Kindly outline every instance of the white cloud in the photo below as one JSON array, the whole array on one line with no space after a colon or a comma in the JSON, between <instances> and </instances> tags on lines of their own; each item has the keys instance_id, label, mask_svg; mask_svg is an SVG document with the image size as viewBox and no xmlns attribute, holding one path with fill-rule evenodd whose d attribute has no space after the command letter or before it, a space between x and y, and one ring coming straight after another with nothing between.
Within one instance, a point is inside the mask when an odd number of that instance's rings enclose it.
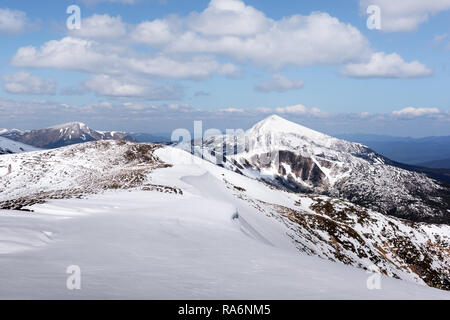
<instances>
[{"instance_id":1,"label":"white cloud","mask_svg":"<svg viewBox=\"0 0 450 320\"><path fill-rule=\"evenodd\" d=\"M391 54L387 54L382 52L378 52L373 54L369 62L367 63L350 64L343 67L341 73L346 76L358 78L411 78L426 77L432 75L434 71L417 61L405 62L402 57L395 53Z\"/></svg>"},{"instance_id":2,"label":"white cloud","mask_svg":"<svg viewBox=\"0 0 450 320\"><path fill-rule=\"evenodd\" d=\"M234 108L227 108L219 110L219 112L220 112L231 114L236 113L240 114L245 113L245 110L244 109Z\"/></svg>"},{"instance_id":3,"label":"white cloud","mask_svg":"<svg viewBox=\"0 0 450 320\"><path fill-rule=\"evenodd\" d=\"M371 51L369 42L358 30L350 24L344 23L326 13L315 12L308 16L296 15L290 16L277 20L270 19L261 11L247 5L242 0L212 0L204 11L197 13L192 13L186 17L169 16L169 18L143 22L136 27L131 33L131 38L138 43L144 43L152 47L156 47L167 53L204 54L212 54L229 57L244 62L250 62L257 65L273 69L279 69L287 65L301 66L342 64L361 61L370 57Z\"/></svg>"},{"instance_id":4,"label":"white cloud","mask_svg":"<svg viewBox=\"0 0 450 320\"><path fill-rule=\"evenodd\" d=\"M370 56L370 45L366 38L352 25L343 23L326 13L313 13L308 16L296 15L271 22L270 28L263 29L256 33L249 36L229 35L207 36L193 30L189 30L177 35L176 39L164 47L165 52L188 53L210 53L227 56L243 61L248 61L261 66L278 69L288 65L300 66L340 64L360 61ZM231 24L239 24L238 19Z\"/></svg>"},{"instance_id":5,"label":"white cloud","mask_svg":"<svg viewBox=\"0 0 450 320\"><path fill-rule=\"evenodd\" d=\"M261 113L266 114L274 113L283 114L307 115L320 116L325 114L319 109L314 107L312 108L308 108L303 105L300 104L296 105L283 107L271 108L257 108L256 110Z\"/></svg>"},{"instance_id":6,"label":"white cloud","mask_svg":"<svg viewBox=\"0 0 450 320\"><path fill-rule=\"evenodd\" d=\"M16 34L24 32L28 22L27 16L24 12L16 10L12 10L5 8L0 8L0 33L11 34Z\"/></svg>"},{"instance_id":7,"label":"white cloud","mask_svg":"<svg viewBox=\"0 0 450 320\"><path fill-rule=\"evenodd\" d=\"M450 9L450 0L380 0L360 0L360 6L364 13L369 5L378 5L381 10L381 17L382 31L389 32L404 32L416 30L420 24L428 21L431 15Z\"/></svg>"},{"instance_id":8,"label":"white cloud","mask_svg":"<svg viewBox=\"0 0 450 320\"><path fill-rule=\"evenodd\" d=\"M70 31L70 34L75 37L87 38L96 39L116 39L125 36L127 32L127 26L122 20L121 16L113 17L106 14L102 15L95 14L88 18L82 20L81 29L77 29Z\"/></svg>"},{"instance_id":9,"label":"white cloud","mask_svg":"<svg viewBox=\"0 0 450 320\"><path fill-rule=\"evenodd\" d=\"M439 44L441 43L448 38L448 34L446 33L442 34L439 34L434 36L433 41L435 44Z\"/></svg>"},{"instance_id":10,"label":"white cloud","mask_svg":"<svg viewBox=\"0 0 450 320\"><path fill-rule=\"evenodd\" d=\"M207 36L224 36L228 35L245 36L254 35L268 30L273 21L265 16L265 14L246 4L240 0L212 0L206 9L201 13L193 13L187 18L187 23L191 30Z\"/></svg>"},{"instance_id":11,"label":"white cloud","mask_svg":"<svg viewBox=\"0 0 450 320\"><path fill-rule=\"evenodd\" d=\"M51 79L43 79L37 76L32 75L26 72L21 72L13 74L6 75L2 77L4 88L8 93L17 94L42 95L52 95L56 93L56 87L55 82Z\"/></svg>"},{"instance_id":12,"label":"white cloud","mask_svg":"<svg viewBox=\"0 0 450 320\"><path fill-rule=\"evenodd\" d=\"M197 56L188 61L178 61L163 55L160 55L155 57L147 59L132 58L127 61L127 65L137 72L141 72L146 74L170 78L189 78L200 79L205 78L214 73L217 73L225 75L232 75L238 72L240 70L234 65L229 63L221 64L212 58L208 57Z\"/></svg>"},{"instance_id":13,"label":"white cloud","mask_svg":"<svg viewBox=\"0 0 450 320\"><path fill-rule=\"evenodd\" d=\"M114 62L118 59L117 53L111 50L108 54L106 48L93 41L70 37L66 37L60 40L54 40L47 42L39 48L33 46L21 47L13 57L11 61L14 66L23 67L30 67L43 68L47 67L70 70L90 72L95 71L101 71L104 69L114 72L118 71L119 65L115 66Z\"/></svg>"},{"instance_id":14,"label":"white cloud","mask_svg":"<svg viewBox=\"0 0 450 320\"><path fill-rule=\"evenodd\" d=\"M123 98L144 98L148 100L172 100L179 99L182 94L180 88L168 86L158 86L144 79L137 79L129 78L125 79L121 78L120 79L107 75L97 75L92 78L84 82L83 86L88 90L95 92L97 95L110 97Z\"/></svg>"},{"instance_id":15,"label":"white cloud","mask_svg":"<svg viewBox=\"0 0 450 320\"><path fill-rule=\"evenodd\" d=\"M285 92L291 90L297 90L303 88L305 82L300 80L296 81L292 81L280 74L274 74L272 78L257 85L255 89L261 92L274 92L272 91L281 92Z\"/></svg>"},{"instance_id":16,"label":"white cloud","mask_svg":"<svg viewBox=\"0 0 450 320\"><path fill-rule=\"evenodd\" d=\"M361 114L343 113L338 114L321 112L317 109L303 106L258 109L248 108L229 108L225 111L218 109L197 109L185 104L154 104L143 101L138 102L126 99L105 101L78 105L69 103L65 104L49 101L42 101L39 96L39 100L10 100L0 99L0 127L17 127L21 129L46 127L60 123L76 120L84 122L97 129L121 130L139 132L148 132L149 128L154 132L165 132L178 128L191 128L194 120L203 120L207 122L207 128L240 128L246 129L271 114L278 113L283 117L311 128L327 133L346 132L378 132L382 131L394 135L413 135L417 136L450 134L450 111L442 111L437 114L425 115L416 117L398 116L392 113L369 114L365 113ZM409 121L399 121L400 119Z\"/></svg>"},{"instance_id":17,"label":"white cloud","mask_svg":"<svg viewBox=\"0 0 450 320\"><path fill-rule=\"evenodd\" d=\"M417 61L408 63L396 54L373 53L369 42L358 29L350 24L342 22L326 13L316 12L306 16L294 15L275 20L269 18L262 12L240 0L212 0L204 11L181 17L173 15L166 18L143 22L135 26L125 24L120 17L112 17L108 15L95 15L83 20L82 30L68 32L68 36L59 40L48 41L39 48L33 46L23 47L18 50L12 59L12 64L19 67L52 68L98 74L114 75L125 74L143 74L153 77L179 79L204 79L214 74L235 75L241 71L234 63L249 63L275 72L287 66L347 65L344 70L347 75L357 77L416 77L428 75L433 72ZM301 82L275 76L272 80L258 86L261 91L281 91L301 88ZM136 44L145 44L150 47L148 51L136 49Z\"/></svg>"},{"instance_id":18,"label":"white cloud","mask_svg":"<svg viewBox=\"0 0 450 320\"><path fill-rule=\"evenodd\" d=\"M166 20L156 19L157 20L143 22L136 26L134 30L131 34L131 39L137 43L143 43L149 45L159 45L166 44L174 40L174 33L172 23Z\"/></svg>"},{"instance_id":19,"label":"white cloud","mask_svg":"<svg viewBox=\"0 0 450 320\"><path fill-rule=\"evenodd\" d=\"M13 65L20 67L33 67L38 68L47 67L92 73L115 74L121 74L131 72L167 78L191 78L198 79L205 78L214 73L229 75L236 73L239 69L231 63L221 64L214 59L209 57L196 56L189 60L176 60L163 55L149 56L140 55L119 46L115 46L92 40L66 37L60 40L49 41L39 48L31 46L20 48L11 60Z\"/></svg>"},{"instance_id":20,"label":"white cloud","mask_svg":"<svg viewBox=\"0 0 450 320\"><path fill-rule=\"evenodd\" d=\"M437 108L420 108L408 107L401 110L395 111L393 111L393 115L403 117L417 117L433 115L437 115L441 113L441 111Z\"/></svg>"},{"instance_id":21,"label":"white cloud","mask_svg":"<svg viewBox=\"0 0 450 320\"><path fill-rule=\"evenodd\" d=\"M433 37L433 44L437 46L442 45L442 47L446 50L450 50L450 43L446 41L449 39L449 34L447 33L443 33L445 34L438 34Z\"/></svg>"}]
</instances>

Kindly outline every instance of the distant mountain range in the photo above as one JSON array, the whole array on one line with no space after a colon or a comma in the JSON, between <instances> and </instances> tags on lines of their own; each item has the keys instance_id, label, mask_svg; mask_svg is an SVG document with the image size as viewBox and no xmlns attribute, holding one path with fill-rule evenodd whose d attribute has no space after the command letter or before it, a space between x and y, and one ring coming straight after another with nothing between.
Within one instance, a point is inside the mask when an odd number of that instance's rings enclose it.
<instances>
[{"instance_id":1,"label":"distant mountain range","mask_svg":"<svg viewBox=\"0 0 450 320\"><path fill-rule=\"evenodd\" d=\"M57 148L69 145L91 141L106 140L126 140L135 141L127 133L114 131L99 131L93 130L83 123L79 122L74 122L37 130L19 130L15 129L10 131L3 132L0 136L18 142L28 145L40 148L47 149Z\"/></svg>"},{"instance_id":2,"label":"distant mountain range","mask_svg":"<svg viewBox=\"0 0 450 320\"><path fill-rule=\"evenodd\" d=\"M340 134L342 135L335 135L339 138L363 144L391 159L400 162L408 164L433 168L446 168L450 169L450 136L431 137L419 138L411 138L387 136L383 135L359 134Z\"/></svg>"},{"instance_id":3,"label":"distant mountain range","mask_svg":"<svg viewBox=\"0 0 450 320\"><path fill-rule=\"evenodd\" d=\"M93 141L106 140L121 140L150 143L168 143L171 139L161 136L143 133L131 133L116 131L104 131L94 130L90 128L85 124L80 122L73 122L37 130L22 130L14 129L12 130L0 129L0 137L1 137L27 145L45 149L52 149L75 144Z\"/></svg>"},{"instance_id":4,"label":"distant mountain range","mask_svg":"<svg viewBox=\"0 0 450 320\"><path fill-rule=\"evenodd\" d=\"M414 170L424 172L438 179L450 182L450 171L436 170L434 169L450 169L450 136L418 138L410 138L369 134L340 134L335 137L345 140L360 143L382 155L396 162L412 165ZM79 122L73 122L37 130L0 129L0 137L23 144L19 149L9 148L8 151L5 145L11 145L11 142L7 143L3 141L4 146L0 145L0 154L22 152L32 150L30 147L49 149L91 141L106 140L122 140L146 143L160 143L165 144L170 143L170 134L159 134L137 133L114 131L102 131L90 129L86 124ZM431 169L418 168L425 167Z\"/></svg>"}]
</instances>

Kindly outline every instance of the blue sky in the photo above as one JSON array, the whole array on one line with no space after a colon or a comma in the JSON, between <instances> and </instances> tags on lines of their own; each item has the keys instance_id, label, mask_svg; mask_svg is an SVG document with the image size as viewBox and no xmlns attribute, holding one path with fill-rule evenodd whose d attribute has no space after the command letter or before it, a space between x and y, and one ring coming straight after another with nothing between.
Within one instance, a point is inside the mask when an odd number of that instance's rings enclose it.
<instances>
[{"instance_id":1,"label":"blue sky","mask_svg":"<svg viewBox=\"0 0 450 320\"><path fill-rule=\"evenodd\" d=\"M121 0L45 1L35 2L16 0L2 2L0 6L0 39L2 46L0 53L0 128L38 128L69 121L82 121L94 128L152 132L168 132L180 126L190 128L193 120L204 120L206 126L214 126L220 129L245 127L273 113L328 133L373 133L409 136L450 135L450 96L448 92L450 80L450 0L405 0L401 1L373 0L317 1L223 0L180 1L168 0ZM66 8L74 3L81 8L81 30L68 30ZM370 30L367 25L366 7L376 5L380 10L381 30Z\"/></svg>"}]
</instances>

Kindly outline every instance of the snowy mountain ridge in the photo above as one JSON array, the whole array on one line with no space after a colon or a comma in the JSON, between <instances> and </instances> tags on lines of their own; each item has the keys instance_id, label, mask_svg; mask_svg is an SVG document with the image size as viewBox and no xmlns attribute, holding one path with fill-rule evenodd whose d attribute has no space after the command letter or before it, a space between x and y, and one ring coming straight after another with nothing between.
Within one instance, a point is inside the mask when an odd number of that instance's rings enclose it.
<instances>
[{"instance_id":1,"label":"snowy mountain ridge","mask_svg":"<svg viewBox=\"0 0 450 320\"><path fill-rule=\"evenodd\" d=\"M112 131L97 131L90 128L85 124L81 122L72 122L37 130L12 130L0 135L9 139L45 149L50 149L75 144L92 141L105 140L134 140L126 134L128 133Z\"/></svg>"},{"instance_id":2,"label":"snowy mountain ridge","mask_svg":"<svg viewBox=\"0 0 450 320\"><path fill-rule=\"evenodd\" d=\"M282 256L289 261L294 257L317 257L334 262L337 271L344 264L357 274L359 269L368 269L375 266L383 275L415 283L448 290L450 274L450 226L410 222L386 216L343 200L325 196L302 194L280 190L259 181L217 166L176 148L120 141L98 141L55 149L24 154L7 155L0 158L0 168L12 164L12 172L0 171L0 230L2 218L1 210L17 210L34 212L29 216L81 210L87 215L91 212L103 212L101 219L90 227L100 233L109 231L102 228L103 224L120 216L123 221L117 225L131 225L135 206L145 208L138 224L148 225L144 217L158 214L152 228L162 227L151 233L146 232L141 241L154 244L171 243L176 247L168 247L161 252L155 247L151 252L164 261L170 252L183 250L183 243L195 243L199 250L230 251L236 255L241 245L262 246L257 252L287 252ZM239 234L240 242L230 247L214 247L215 243L210 241L218 232L224 240ZM199 258L205 267L212 254L204 256L196 256L195 260L177 258L183 270L191 270ZM11 241L0 236L0 253L19 250L11 245ZM110 197L109 205L98 205L94 193ZM39 240L39 245L55 251L50 239ZM190 235L182 236L186 229L201 226ZM64 237L64 233L48 228L43 230ZM234 270L235 262L228 260L229 270ZM17 233L15 243L19 243L24 235ZM348 283L343 290L350 293L352 284ZM323 284L334 293L333 283ZM178 213L173 226L169 217ZM315 279L327 276L320 274L310 275ZM296 267L294 262L288 269L292 272ZM120 207L124 212L120 215L115 207ZM117 238L119 230L111 231ZM263 268L273 268L265 262ZM173 241L182 235L181 242ZM238 260L247 259L242 255Z\"/></svg>"}]
</instances>

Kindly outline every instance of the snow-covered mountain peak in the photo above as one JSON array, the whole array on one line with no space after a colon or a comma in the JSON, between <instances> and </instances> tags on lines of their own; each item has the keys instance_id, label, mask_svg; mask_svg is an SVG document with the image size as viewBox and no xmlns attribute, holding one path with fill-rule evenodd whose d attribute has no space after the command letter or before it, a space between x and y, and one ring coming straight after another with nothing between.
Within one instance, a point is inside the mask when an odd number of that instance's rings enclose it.
<instances>
[{"instance_id":1,"label":"snow-covered mountain peak","mask_svg":"<svg viewBox=\"0 0 450 320\"><path fill-rule=\"evenodd\" d=\"M277 115L272 115L253 126L248 132L251 133L263 133L270 132L274 133L293 134L308 137L312 139L318 139L331 138L331 137L317 131L313 130L301 125L285 119Z\"/></svg>"},{"instance_id":2,"label":"snow-covered mountain peak","mask_svg":"<svg viewBox=\"0 0 450 320\"><path fill-rule=\"evenodd\" d=\"M0 129L0 135L3 134L7 133L9 131L6 129Z\"/></svg>"},{"instance_id":3,"label":"snow-covered mountain peak","mask_svg":"<svg viewBox=\"0 0 450 320\"><path fill-rule=\"evenodd\" d=\"M311 154L316 154L324 152L327 150L334 152L343 152L357 154L366 152L367 148L359 144L350 142L332 137L328 135L311 129L304 126L285 119L276 115L272 115L258 123L248 130L245 135L253 149L258 152L262 151L287 150Z\"/></svg>"}]
</instances>

